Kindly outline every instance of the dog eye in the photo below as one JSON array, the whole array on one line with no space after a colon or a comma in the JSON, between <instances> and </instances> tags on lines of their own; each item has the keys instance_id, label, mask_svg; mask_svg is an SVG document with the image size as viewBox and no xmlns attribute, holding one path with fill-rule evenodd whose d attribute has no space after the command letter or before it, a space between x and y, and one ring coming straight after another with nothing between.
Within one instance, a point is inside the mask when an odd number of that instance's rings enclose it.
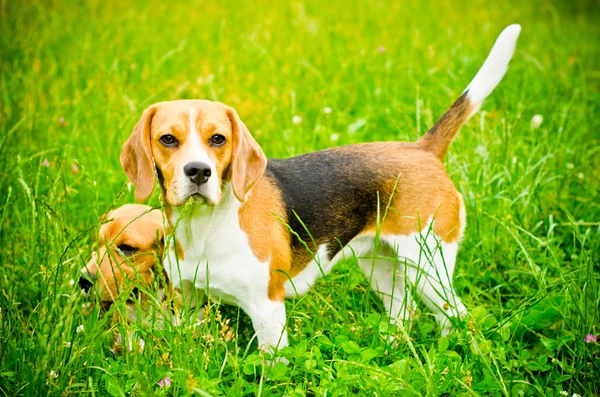
<instances>
[{"instance_id":1,"label":"dog eye","mask_svg":"<svg viewBox=\"0 0 600 397\"><path fill-rule=\"evenodd\" d=\"M159 140L164 146L169 147L176 147L179 143L177 139L173 136L169 134L168 134L161 136Z\"/></svg>"},{"instance_id":2,"label":"dog eye","mask_svg":"<svg viewBox=\"0 0 600 397\"><path fill-rule=\"evenodd\" d=\"M117 247L117 248L122 254L126 256L130 256L139 250L138 249L129 245L123 244L118 246Z\"/></svg>"},{"instance_id":3,"label":"dog eye","mask_svg":"<svg viewBox=\"0 0 600 397\"><path fill-rule=\"evenodd\" d=\"M210 139L210 141L211 145L216 146L221 146L225 143L226 139L223 135L218 134L214 134Z\"/></svg>"}]
</instances>

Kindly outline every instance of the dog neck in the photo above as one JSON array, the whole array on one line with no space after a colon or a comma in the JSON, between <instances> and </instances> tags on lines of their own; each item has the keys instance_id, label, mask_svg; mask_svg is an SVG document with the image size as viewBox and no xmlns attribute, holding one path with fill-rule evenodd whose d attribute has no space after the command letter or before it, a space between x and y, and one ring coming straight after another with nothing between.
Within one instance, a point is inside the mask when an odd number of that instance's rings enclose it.
<instances>
[{"instance_id":1,"label":"dog neck","mask_svg":"<svg viewBox=\"0 0 600 397\"><path fill-rule=\"evenodd\" d=\"M208 205L205 201L195 198L188 199L183 205L175 207L167 203L163 194L163 200L169 222L169 226L175 230L197 219L201 219L212 224L216 221L238 211L242 204L237 199L234 194L230 183L224 183L222 191L222 198L218 205Z\"/></svg>"},{"instance_id":2,"label":"dog neck","mask_svg":"<svg viewBox=\"0 0 600 397\"><path fill-rule=\"evenodd\" d=\"M169 226L167 241L170 245L174 243L177 248L179 258L182 259L184 253L191 249L195 252L209 251L220 241L218 237L226 237L227 230L235 226L239 227L239 218L238 213L242 203L235 197L230 183L224 183L222 194L222 199L218 205L214 206L208 205L204 202L195 199L189 200L181 206L175 207L165 205Z\"/></svg>"}]
</instances>

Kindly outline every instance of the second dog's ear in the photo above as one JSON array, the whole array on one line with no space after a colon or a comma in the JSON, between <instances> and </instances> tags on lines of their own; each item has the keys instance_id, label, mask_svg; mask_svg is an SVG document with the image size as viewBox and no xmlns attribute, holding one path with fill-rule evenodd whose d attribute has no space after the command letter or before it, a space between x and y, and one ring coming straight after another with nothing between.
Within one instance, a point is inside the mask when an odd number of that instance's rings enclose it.
<instances>
[{"instance_id":1,"label":"second dog's ear","mask_svg":"<svg viewBox=\"0 0 600 397\"><path fill-rule=\"evenodd\" d=\"M129 138L123 146L120 157L121 164L128 178L135 187L134 197L136 201L144 201L149 198L154 188L155 176L151 146L151 123L157 109L154 104L144 111L140 119L134 128Z\"/></svg>"},{"instance_id":2,"label":"second dog's ear","mask_svg":"<svg viewBox=\"0 0 600 397\"><path fill-rule=\"evenodd\" d=\"M242 122L234 108L226 107L226 113L232 125L233 147L231 162L231 181L233 192L239 201L244 201L247 193L263 174L266 167L267 161L266 156L259 145L252 136L244 123Z\"/></svg>"}]
</instances>

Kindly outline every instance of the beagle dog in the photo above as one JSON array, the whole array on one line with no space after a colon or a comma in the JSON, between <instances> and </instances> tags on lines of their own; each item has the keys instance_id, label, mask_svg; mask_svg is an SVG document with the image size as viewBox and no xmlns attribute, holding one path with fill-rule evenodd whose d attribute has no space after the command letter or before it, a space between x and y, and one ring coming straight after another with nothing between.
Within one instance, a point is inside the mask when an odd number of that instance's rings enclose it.
<instances>
[{"instance_id":1,"label":"beagle dog","mask_svg":"<svg viewBox=\"0 0 600 397\"><path fill-rule=\"evenodd\" d=\"M164 245L163 220L161 211L148 206L139 204L126 204L114 210L102 217L108 221L100 226L99 235L99 246L97 251L92 253L92 258L81 270L79 285L82 290L87 293L96 285L99 299L106 308L116 301L117 297L122 294L139 294L140 299L141 305L146 313L149 309L149 297L145 294L140 294L140 286L142 290L153 284L155 272L164 272L163 266L157 266L157 259L162 258ZM135 320L135 304L128 302L128 316L131 320ZM159 300L164 300L165 294L161 288Z\"/></svg>"},{"instance_id":2,"label":"beagle dog","mask_svg":"<svg viewBox=\"0 0 600 397\"><path fill-rule=\"evenodd\" d=\"M466 314L466 308L453 289L452 280L458 248L466 225L465 207L462 198L446 172L443 162L446 151L463 124L478 111L484 100L500 82L508 68L520 31L520 25L511 25L502 32L482 67L464 92L425 135L416 142L377 142L338 147L281 160L267 158L234 109L223 104L204 100L180 100L153 104L145 110L122 149L121 163L129 179L135 186L135 199L142 202L150 196L158 178L169 226L164 264L172 283L177 286L186 281L223 302L240 306L251 318L260 346L275 349L287 345L285 298L306 293L317 278L328 273L341 258L355 257L371 285L381 298L388 314L393 320L410 321L416 294L435 315L444 334L452 328L449 319Z\"/></svg>"}]
</instances>

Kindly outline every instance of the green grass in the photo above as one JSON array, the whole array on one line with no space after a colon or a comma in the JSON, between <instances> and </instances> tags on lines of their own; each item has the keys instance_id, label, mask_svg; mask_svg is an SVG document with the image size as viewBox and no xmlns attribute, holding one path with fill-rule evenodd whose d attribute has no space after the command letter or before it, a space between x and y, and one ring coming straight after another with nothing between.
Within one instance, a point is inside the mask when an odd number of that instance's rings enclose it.
<instances>
[{"instance_id":1,"label":"green grass","mask_svg":"<svg viewBox=\"0 0 600 397\"><path fill-rule=\"evenodd\" d=\"M5 395L245 395L332 396L453 395L558 396L560 392L600 395L600 345L583 341L586 334L600 335L600 72L600 11L595 2L398 2L374 1L350 3L342 0L293 2L189 1L182 2L50 1L0 1L0 330L0 394ZM291 365L272 368L269 380L259 377L262 370L248 318L236 308L208 306L206 326L167 326L164 330L118 322L118 331L136 330L145 342L145 349L113 355L112 313L124 309L121 301L107 313L88 307L72 282L92 251L99 217L113 206L133 201L133 193L123 189L127 180L119 164L120 149L144 108L153 102L181 98L217 99L236 108L269 157L284 157L337 145L375 140L415 140L425 132L469 83L503 27L516 21L524 27L507 77L458 136L447 155L447 169L467 202L468 224L458 259L454 284L473 317L447 338L440 338L434 321L425 309L408 335L387 326L380 306L355 262L342 263L306 296L288 304L290 347L283 350ZM545 119L539 128L532 128L529 121L538 113ZM172 387L161 389L156 383L165 376L173 379ZM388 332L398 337L395 346L387 342ZM235 330L233 339L226 338L226 326ZM294 114L302 117L301 125L292 124Z\"/></svg>"}]
</instances>

